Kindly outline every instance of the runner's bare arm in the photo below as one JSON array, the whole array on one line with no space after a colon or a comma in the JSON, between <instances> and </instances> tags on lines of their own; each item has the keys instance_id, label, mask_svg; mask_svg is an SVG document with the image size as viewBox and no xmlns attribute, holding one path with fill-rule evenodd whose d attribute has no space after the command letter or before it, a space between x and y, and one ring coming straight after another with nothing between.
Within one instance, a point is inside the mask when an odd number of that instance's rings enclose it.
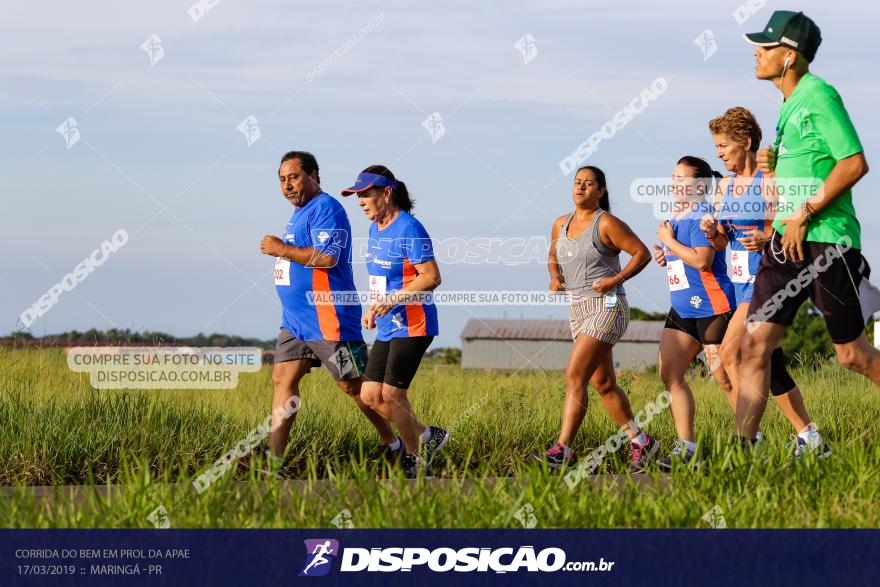
<instances>
[{"instance_id":1,"label":"runner's bare arm","mask_svg":"<svg viewBox=\"0 0 880 587\"><path fill-rule=\"evenodd\" d=\"M765 221L772 222L774 219L779 200L777 186L775 178L764 174L761 179L761 193L767 205L764 209L768 212L765 216Z\"/></svg>"},{"instance_id":2,"label":"runner's bare arm","mask_svg":"<svg viewBox=\"0 0 880 587\"><path fill-rule=\"evenodd\" d=\"M771 228L771 232L756 230L758 229L753 229L746 232L747 236L737 239L745 248L748 252L758 252L762 251L766 243L772 236L772 226Z\"/></svg>"},{"instance_id":3,"label":"runner's bare arm","mask_svg":"<svg viewBox=\"0 0 880 587\"><path fill-rule=\"evenodd\" d=\"M396 305L414 302L418 303L420 295L435 290L442 282L438 265L433 258L422 263L414 264L417 275L412 281L401 289L387 296L384 301L377 301L370 305L369 311L380 316L384 316Z\"/></svg>"},{"instance_id":4,"label":"runner's bare arm","mask_svg":"<svg viewBox=\"0 0 880 587\"><path fill-rule=\"evenodd\" d=\"M440 285L442 281L438 265L433 258L422 263L418 263L413 265L417 273L417 277L400 290L395 295L405 292L429 292L434 290Z\"/></svg>"},{"instance_id":5,"label":"runner's bare arm","mask_svg":"<svg viewBox=\"0 0 880 587\"><path fill-rule=\"evenodd\" d=\"M771 145L765 148L757 150L757 164L759 169L763 172L765 177L774 177L777 157L776 150Z\"/></svg>"},{"instance_id":6,"label":"runner's bare arm","mask_svg":"<svg viewBox=\"0 0 880 587\"><path fill-rule=\"evenodd\" d=\"M556 250L556 243L559 237L559 232L567 217L565 214L554 222L551 231L551 241L548 254L548 270L550 274L550 283L549 290L555 292L561 292L565 290L563 278L559 267Z\"/></svg>"},{"instance_id":7,"label":"runner's bare arm","mask_svg":"<svg viewBox=\"0 0 880 587\"><path fill-rule=\"evenodd\" d=\"M672 254L678 257L686 264L701 271L705 271L710 269L715 255L715 251L713 247L691 247L684 245L675 239L672 227L669 221L665 221L658 229L657 235L660 242L666 246Z\"/></svg>"},{"instance_id":8,"label":"runner's bare arm","mask_svg":"<svg viewBox=\"0 0 880 587\"><path fill-rule=\"evenodd\" d=\"M298 247L284 243L280 238L270 235L265 235L261 242L261 252L271 256L285 258L297 263L308 267L321 268L331 268L335 266L337 262L337 258L330 254L318 251L312 247Z\"/></svg>"},{"instance_id":9,"label":"runner's bare arm","mask_svg":"<svg viewBox=\"0 0 880 587\"><path fill-rule=\"evenodd\" d=\"M607 278L600 280L600 286L605 279L609 280L609 290L636 276L650 261L652 257L646 245L631 229L627 224L609 213L600 216L599 227L600 238L605 245L626 253L630 256L630 260L614 278Z\"/></svg>"},{"instance_id":10,"label":"runner's bare arm","mask_svg":"<svg viewBox=\"0 0 880 587\"><path fill-rule=\"evenodd\" d=\"M726 231L722 229L718 221L718 213L728 186L733 179L730 175L722 179L719 183L719 187L716 191L714 206L714 214L707 214L702 217L700 226L707 238L717 250L723 250L727 247L729 240Z\"/></svg>"},{"instance_id":11,"label":"runner's bare arm","mask_svg":"<svg viewBox=\"0 0 880 587\"><path fill-rule=\"evenodd\" d=\"M654 258L657 263L660 267L664 267L668 264L665 259L665 254L663 248L656 244L654 244Z\"/></svg>"},{"instance_id":12,"label":"runner's bare arm","mask_svg":"<svg viewBox=\"0 0 880 587\"><path fill-rule=\"evenodd\" d=\"M779 199L777 186L775 177L763 174L761 184L761 193L766 203L765 212L764 242L769 241L772 237L774 230L772 224L775 219L779 205Z\"/></svg>"}]
</instances>

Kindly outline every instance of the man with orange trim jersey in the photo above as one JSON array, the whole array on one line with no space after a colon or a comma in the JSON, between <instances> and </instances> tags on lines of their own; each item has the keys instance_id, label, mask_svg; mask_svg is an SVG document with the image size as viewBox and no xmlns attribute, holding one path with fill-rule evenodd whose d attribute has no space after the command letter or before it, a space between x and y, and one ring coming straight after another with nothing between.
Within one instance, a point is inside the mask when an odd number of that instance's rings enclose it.
<instances>
[{"instance_id":1,"label":"man with orange trim jersey","mask_svg":"<svg viewBox=\"0 0 880 587\"><path fill-rule=\"evenodd\" d=\"M363 402L360 392L367 356L367 348L362 336L360 323L361 313L352 271L352 248L350 223L342 204L321 189L317 161L310 152L293 151L283 155L278 173L282 194L296 208L282 238L266 235L261 242L261 252L276 257L274 276L276 288L282 307L281 329L277 340L272 377L274 387L272 424L266 456L273 471L283 476L281 469L282 459L295 414L285 410L293 396L299 396L299 381L314 367L324 364L342 390L352 398L378 431L381 447L398 441L388 422Z\"/></svg>"}]
</instances>

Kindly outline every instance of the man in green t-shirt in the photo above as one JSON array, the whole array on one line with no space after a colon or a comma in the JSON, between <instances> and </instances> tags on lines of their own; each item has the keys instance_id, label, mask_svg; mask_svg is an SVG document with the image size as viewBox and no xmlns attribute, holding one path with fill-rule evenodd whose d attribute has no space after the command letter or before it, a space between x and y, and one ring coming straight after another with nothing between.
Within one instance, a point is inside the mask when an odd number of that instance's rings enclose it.
<instances>
[{"instance_id":1,"label":"man in green t-shirt","mask_svg":"<svg viewBox=\"0 0 880 587\"><path fill-rule=\"evenodd\" d=\"M772 81L785 96L778 120L775 146L758 152L758 164L767 177L775 177L779 201L773 236L765 247L749 309L747 332L742 341L742 362L735 431L741 444L753 443L767 400L766 393L770 386L770 357L804 301L809 298L823 315L840 363L880 384L880 352L871 345L865 333L865 320L874 309L865 302L869 268L861 253L860 227L852 201L851 188L869 171L860 140L836 89L807 70L821 42L820 29L801 12L775 11L763 32L744 35L747 41L756 46L756 78ZM820 450L819 446L803 448Z\"/></svg>"}]
</instances>

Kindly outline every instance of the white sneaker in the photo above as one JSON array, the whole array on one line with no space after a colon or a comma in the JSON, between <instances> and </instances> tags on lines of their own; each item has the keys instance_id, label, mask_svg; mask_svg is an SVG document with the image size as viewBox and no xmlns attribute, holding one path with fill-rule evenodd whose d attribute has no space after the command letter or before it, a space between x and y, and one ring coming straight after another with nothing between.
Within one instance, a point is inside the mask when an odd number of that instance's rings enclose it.
<instances>
[{"instance_id":1,"label":"white sneaker","mask_svg":"<svg viewBox=\"0 0 880 587\"><path fill-rule=\"evenodd\" d=\"M789 443L785 444L787 449L793 448L793 458L798 459L810 454L815 454L818 460L824 459L830 457L833 452L820 436L818 443L810 443L798 435L791 434Z\"/></svg>"}]
</instances>

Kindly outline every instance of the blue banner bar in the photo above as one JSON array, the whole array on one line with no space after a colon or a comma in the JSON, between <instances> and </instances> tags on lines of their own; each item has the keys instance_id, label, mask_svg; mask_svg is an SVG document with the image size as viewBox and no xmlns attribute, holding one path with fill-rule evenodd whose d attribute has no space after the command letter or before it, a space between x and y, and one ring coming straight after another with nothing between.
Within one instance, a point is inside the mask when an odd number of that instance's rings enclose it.
<instances>
[{"instance_id":1,"label":"blue banner bar","mask_svg":"<svg viewBox=\"0 0 880 587\"><path fill-rule=\"evenodd\" d=\"M360 530L319 529L239 530L0 530L0 585L136 585L287 585L291 584L352 585L364 584L401 585L485 585L632 585L749 584L753 585L876 584L880 555L880 530Z\"/></svg>"}]
</instances>

